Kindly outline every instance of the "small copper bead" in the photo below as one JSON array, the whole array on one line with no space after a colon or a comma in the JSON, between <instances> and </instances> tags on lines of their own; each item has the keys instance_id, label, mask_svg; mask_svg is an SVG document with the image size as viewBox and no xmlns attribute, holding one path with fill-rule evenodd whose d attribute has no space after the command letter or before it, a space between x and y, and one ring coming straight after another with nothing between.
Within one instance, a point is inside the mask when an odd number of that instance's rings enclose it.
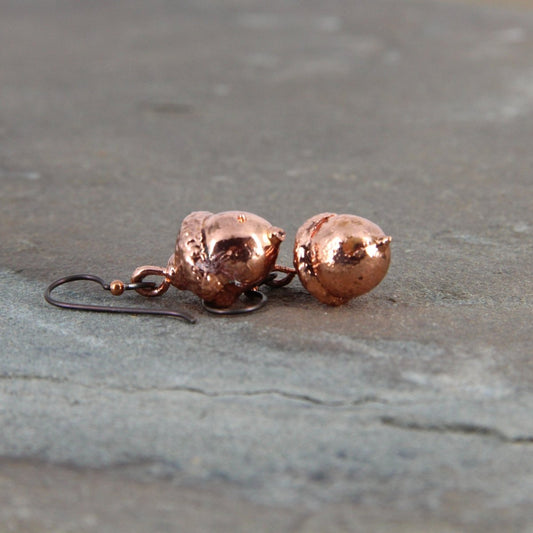
<instances>
[{"instance_id":1,"label":"small copper bead","mask_svg":"<svg viewBox=\"0 0 533 533\"><path fill-rule=\"evenodd\" d=\"M122 295L125 289L125 286L123 282L119 280L115 280L110 283L110 291L113 295L117 296Z\"/></svg>"},{"instance_id":2,"label":"small copper bead","mask_svg":"<svg viewBox=\"0 0 533 533\"><path fill-rule=\"evenodd\" d=\"M390 261L390 238L377 225L366 219L353 215L324 213L315 216L306 221L297 232L294 250L294 264L301 282L307 290L323 303L334 305L340 305L371 290L380 283L386 274Z\"/></svg>"}]
</instances>

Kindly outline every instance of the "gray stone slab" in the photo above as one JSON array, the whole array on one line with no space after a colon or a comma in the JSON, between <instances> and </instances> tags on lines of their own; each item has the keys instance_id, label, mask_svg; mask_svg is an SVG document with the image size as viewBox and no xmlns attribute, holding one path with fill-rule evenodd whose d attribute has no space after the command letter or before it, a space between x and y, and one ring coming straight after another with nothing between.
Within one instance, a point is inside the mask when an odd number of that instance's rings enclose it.
<instances>
[{"instance_id":1,"label":"gray stone slab","mask_svg":"<svg viewBox=\"0 0 533 533\"><path fill-rule=\"evenodd\" d=\"M0 0L0 283L2 295L0 366L0 489L0 523L15 531L441 531L533 531L532 205L533 163L533 10L460 3L378 0L297 3L243 1L68 2ZM208 316L193 295L171 291L155 302L128 293L121 301L151 307L182 308L199 317L194 327L172 319L75 313L52 308L41 297L47 283L58 276L83 271L125 280L139 264L166 264L182 218L193 210L243 209L259 214L288 231L279 262L289 264L295 231L307 217L322 211L352 212L373 220L395 238L390 274L375 291L341 308L327 308L307 295L299 283L270 293L268 306L256 314L228 319ZM62 292L85 301L109 302L111 296L84 284Z\"/></svg>"}]
</instances>

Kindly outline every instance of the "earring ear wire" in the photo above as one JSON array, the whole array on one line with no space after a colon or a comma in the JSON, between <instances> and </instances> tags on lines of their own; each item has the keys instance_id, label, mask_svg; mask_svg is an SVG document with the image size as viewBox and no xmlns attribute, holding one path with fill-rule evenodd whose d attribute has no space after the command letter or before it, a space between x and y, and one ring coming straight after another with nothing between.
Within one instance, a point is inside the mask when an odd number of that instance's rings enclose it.
<instances>
[{"instance_id":1,"label":"earring ear wire","mask_svg":"<svg viewBox=\"0 0 533 533\"><path fill-rule=\"evenodd\" d=\"M109 290L115 295L120 295L126 290L150 290L155 288L155 283L151 282L135 282L126 284L119 280L115 280L109 284L99 277L91 274L78 274L60 278L49 285L45 291L44 298L48 303L57 307L74 310L90 311L95 312L117 313L136 314L169 316L181 319L192 324L196 323L196 319L187 313L177 311L161 309L154 309L138 307L110 306L104 306L92 304L83 304L58 300L52 296L52 292L57 288L66 284L78 281L88 281L95 282L101 286L104 290Z\"/></svg>"}]
</instances>

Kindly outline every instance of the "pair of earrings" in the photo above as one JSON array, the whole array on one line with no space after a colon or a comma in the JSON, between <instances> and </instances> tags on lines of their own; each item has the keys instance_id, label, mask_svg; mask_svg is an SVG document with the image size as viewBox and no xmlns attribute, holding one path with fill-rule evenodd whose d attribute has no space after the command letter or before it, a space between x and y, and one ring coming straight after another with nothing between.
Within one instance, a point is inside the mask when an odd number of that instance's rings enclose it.
<instances>
[{"instance_id":1,"label":"pair of earrings","mask_svg":"<svg viewBox=\"0 0 533 533\"><path fill-rule=\"evenodd\" d=\"M187 314L174 311L76 304L57 300L51 294L54 289L68 282L83 280L96 282L116 296L127 290L134 290L145 296L157 296L166 292L171 285L179 289L191 291L202 299L204 307L212 313L233 314L253 311L264 305L267 296L258 289L264 284L274 287L286 286L297 275L305 288L322 303L338 306L371 290L385 277L390 261L390 238L372 221L354 215L325 213L311 217L297 231L294 247L294 268L276 265L279 248L285 237L285 231L254 214L238 211L229 211L216 214L202 211L190 213L183 221L176 242L175 252L171 256L166 267L142 266L134 270L129 284L117 280L107 284L99 277L87 274L69 276L55 281L46 289L45 298L52 305L74 309L142 314L165 314L179 317L191 322L196 321ZM237 307L236 302L243 293L252 303ZM158 284L144 279L150 276L161 276L164 280ZM285 273L285 278L277 279L277 273Z\"/></svg>"}]
</instances>

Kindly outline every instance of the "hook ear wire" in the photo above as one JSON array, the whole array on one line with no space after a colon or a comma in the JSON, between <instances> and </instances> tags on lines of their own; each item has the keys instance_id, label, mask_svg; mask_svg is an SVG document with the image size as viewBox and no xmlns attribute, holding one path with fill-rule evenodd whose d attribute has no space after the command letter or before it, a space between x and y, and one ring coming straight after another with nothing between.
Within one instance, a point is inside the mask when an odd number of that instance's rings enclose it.
<instances>
[{"instance_id":1,"label":"hook ear wire","mask_svg":"<svg viewBox=\"0 0 533 533\"><path fill-rule=\"evenodd\" d=\"M53 290L62 285L76 281L91 281L99 284L105 290L112 290L111 286L118 282L108 284L101 278L97 276L89 274L77 274L58 279L50 284L45 291L44 296L45 300L50 304L62 308L76 310L113 313L136 314L170 316L184 320L192 324L196 323L196 319L190 315L186 313L176 311L160 309L153 309L134 307L121 307L105 306L90 304L81 304L72 302L68 302L56 299L52 295ZM123 290L154 289L155 283L142 281L128 284L123 284Z\"/></svg>"}]
</instances>

